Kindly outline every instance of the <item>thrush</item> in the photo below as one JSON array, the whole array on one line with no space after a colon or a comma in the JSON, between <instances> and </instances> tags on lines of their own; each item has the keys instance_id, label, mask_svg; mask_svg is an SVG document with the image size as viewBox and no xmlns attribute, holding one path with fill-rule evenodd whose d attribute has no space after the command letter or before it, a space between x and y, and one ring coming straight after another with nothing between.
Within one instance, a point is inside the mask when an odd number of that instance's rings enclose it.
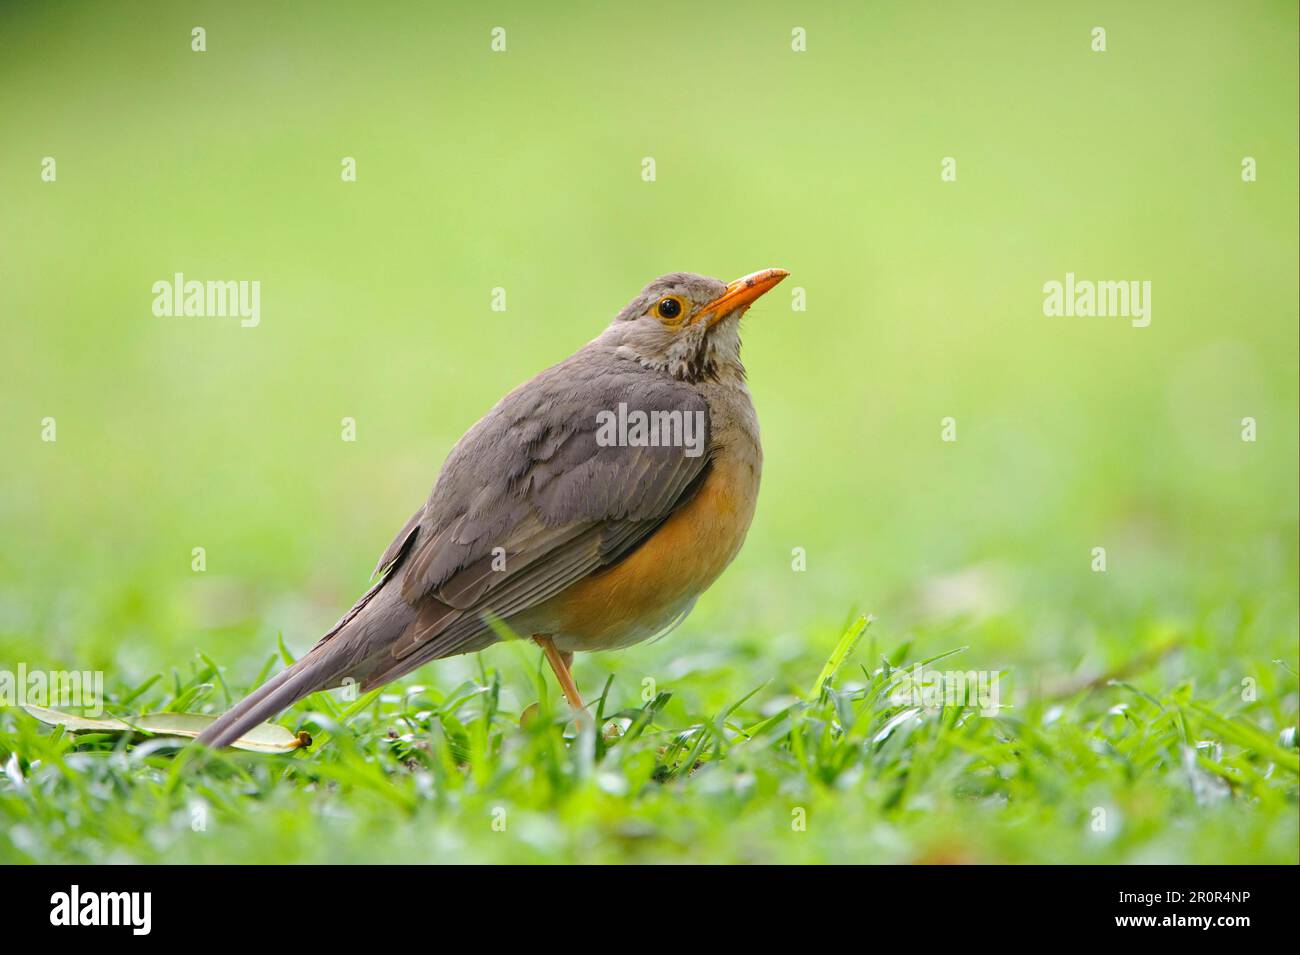
<instances>
[{"instance_id":1,"label":"thrush","mask_svg":"<svg viewBox=\"0 0 1300 955\"><path fill-rule=\"evenodd\" d=\"M758 425L740 357L739 319L754 302L789 273L768 268L729 283L689 273L668 274L649 283L589 345L510 392L463 436L447 457L431 493L381 555L370 587L310 651L221 716L197 740L221 748L312 692L352 683L366 690L388 683L435 659L482 650L510 633L535 640L541 647L570 705L585 709L570 669L573 654L626 647L667 631L680 622L739 552L753 517L763 464Z\"/></svg>"}]
</instances>

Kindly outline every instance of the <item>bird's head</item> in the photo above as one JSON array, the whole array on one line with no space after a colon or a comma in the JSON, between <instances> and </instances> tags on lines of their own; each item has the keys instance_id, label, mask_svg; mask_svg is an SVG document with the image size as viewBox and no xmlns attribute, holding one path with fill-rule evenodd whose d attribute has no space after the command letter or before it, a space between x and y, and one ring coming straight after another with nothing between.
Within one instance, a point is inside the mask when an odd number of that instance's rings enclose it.
<instances>
[{"instance_id":1,"label":"bird's head","mask_svg":"<svg viewBox=\"0 0 1300 955\"><path fill-rule=\"evenodd\" d=\"M679 379L696 381L731 374L743 378L744 369L740 362L739 320L752 303L790 274L785 269L773 268L755 272L729 283L690 273L672 273L654 280L618 314L601 339L615 346L620 354L631 357L648 366L665 370Z\"/></svg>"}]
</instances>

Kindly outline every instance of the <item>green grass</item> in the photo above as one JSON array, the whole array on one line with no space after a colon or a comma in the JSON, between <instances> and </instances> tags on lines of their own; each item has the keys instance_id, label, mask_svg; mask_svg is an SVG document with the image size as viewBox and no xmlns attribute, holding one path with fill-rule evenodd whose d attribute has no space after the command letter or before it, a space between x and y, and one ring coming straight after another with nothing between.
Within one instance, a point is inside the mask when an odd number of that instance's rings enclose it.
<instances>
[{"instance_id":1,"label":"green grass","mask_svg":"<svg viewBox=\"0 0 1300 955\"><path fill-rule=\"evenodd\" d=\"M512 643L476 657L471 679L432 686L407 681L352 701L317 693L280 721L315 734L312 748L283 757L177 748L176 741L65 735L24 716L0 716L0 749L7 771L0 783L0 861L377 862L523 861L1152 862L1296 862L1295 672L1283 666L1261 667L1253 703L1234 691L1200 692L1190 680L1163 688L1145 672L1112 681L1104 673L1027 693L1003 673L1003 708L994 716L962 704L924 709L892 696L916 656L910 645L879 647L870 630L850 654L862 622L844 632L810 698L799 696L812 657L797 655L774 678L719 706L705 687L735 685L735 668L753 671L753 659L705 660L646 692L612 676L591 706L604 733L572 720L533 651ZM109 711L142 712L228 701L221 674L203 660L189 669L115 694ZM1164 663L1188 651L1188 640L1160 638L1148 647L1147 663ZM520 703L540 700L539 717L520 726ZM962 667L959 650L930 662L941 669Z\"/></svg>"}]
</instances>

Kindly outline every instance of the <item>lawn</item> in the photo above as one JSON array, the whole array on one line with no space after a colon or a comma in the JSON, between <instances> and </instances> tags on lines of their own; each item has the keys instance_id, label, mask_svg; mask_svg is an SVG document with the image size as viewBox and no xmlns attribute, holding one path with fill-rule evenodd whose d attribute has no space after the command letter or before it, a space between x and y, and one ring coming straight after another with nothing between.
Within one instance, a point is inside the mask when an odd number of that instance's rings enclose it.
<instances>
[{"instance_id":1,"label":"lawn","mask_svg":"<svg viewBox=\"0 0 1300 955\"><path fill-rule=\"evenodd\" d=\"M522 3L437 10L415 3L363 22L352 5L81 3L0 6L0 397L0 671L99 671L110 715L220 711L272 669L310 647L364 588L374 560L423 498L451 444L507 390L584 344L651 278L678 268L729 278L774 265L793 274L745 318L745 363L763 431L765 476L746 547L685 623L662 640L578 659L574 671L597 719L574 721L535 647L517 642L433 664L373 695L315 694L278 719L314 742L289 754L205 753L164 738L62 732L9 705L0 711L0 862L692 861L697 862L1299 862L1297 750L1300 504L1296 6L1287 2L1187 3L829 5L797 14L781 3L664 6L655 38L638 8L586 2L562 12ZM153 286L174 277L261 282L260 320L155 315ZM1149 321L1048 314L1045 284L1081 280L1150 282ZM925 692L927 672L997 692L997 704Z\"/></svg>"},{"instance_id":2,"label":"lawn","mask_svg":"<svg viewBox=\"0 0 1300 955\"><path fill-rule=\"evenodd\" d=\"M863 618L844 631L821 677L802 669L807 653L783 655L776 677L731 700L725 690L768 660L758 643L669 661L662 686L637 687L625 670L609 678L590 722L576 722L521 643L481 657L464 681L408 682L349 701L317 694L280 722L314 732L313 746L284 757L178 748L176 740L53 734L33 720L8 718L0 744L11 755L0 805L7 818L6 857L25 860L216 862L674 861L743 862L1294 862L1296 758L1293 711L1280 704L1244 704L1238 692L1198 693L1192 680L1097 678L1057 686L984 716L978 708L907 696L913 646L880 647ZM123 694L109 708L119 712L189 710L228 697L218 668L199 663ZM1157 674L1177 673L1180 658L1214 639L1206 632L1168 641L1146 632ZM1295 670L1264 666L1257 673L1261 698L1294 699ZM519 703L536 699L541 708L521 726Z\"/></svg>"}]
</instances>

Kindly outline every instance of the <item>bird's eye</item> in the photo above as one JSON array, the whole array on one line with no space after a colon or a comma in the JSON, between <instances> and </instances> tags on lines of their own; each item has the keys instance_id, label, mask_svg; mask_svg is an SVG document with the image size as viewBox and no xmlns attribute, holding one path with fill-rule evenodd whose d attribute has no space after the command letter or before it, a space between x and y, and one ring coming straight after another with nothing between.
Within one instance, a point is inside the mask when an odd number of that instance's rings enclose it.
<instances>
[{"instance_id":1,"label":"bird's eye","mask_svg":"<svg viewBox=\"0 0 1300 955\"><path fill-rule=\"evenodd\" d=\"M662 319L671 320L678 318L682 312L682 300L674 296L669 296L660 300L657 305L656 310L657 315Z\"/></svg>"}]
</instances>

